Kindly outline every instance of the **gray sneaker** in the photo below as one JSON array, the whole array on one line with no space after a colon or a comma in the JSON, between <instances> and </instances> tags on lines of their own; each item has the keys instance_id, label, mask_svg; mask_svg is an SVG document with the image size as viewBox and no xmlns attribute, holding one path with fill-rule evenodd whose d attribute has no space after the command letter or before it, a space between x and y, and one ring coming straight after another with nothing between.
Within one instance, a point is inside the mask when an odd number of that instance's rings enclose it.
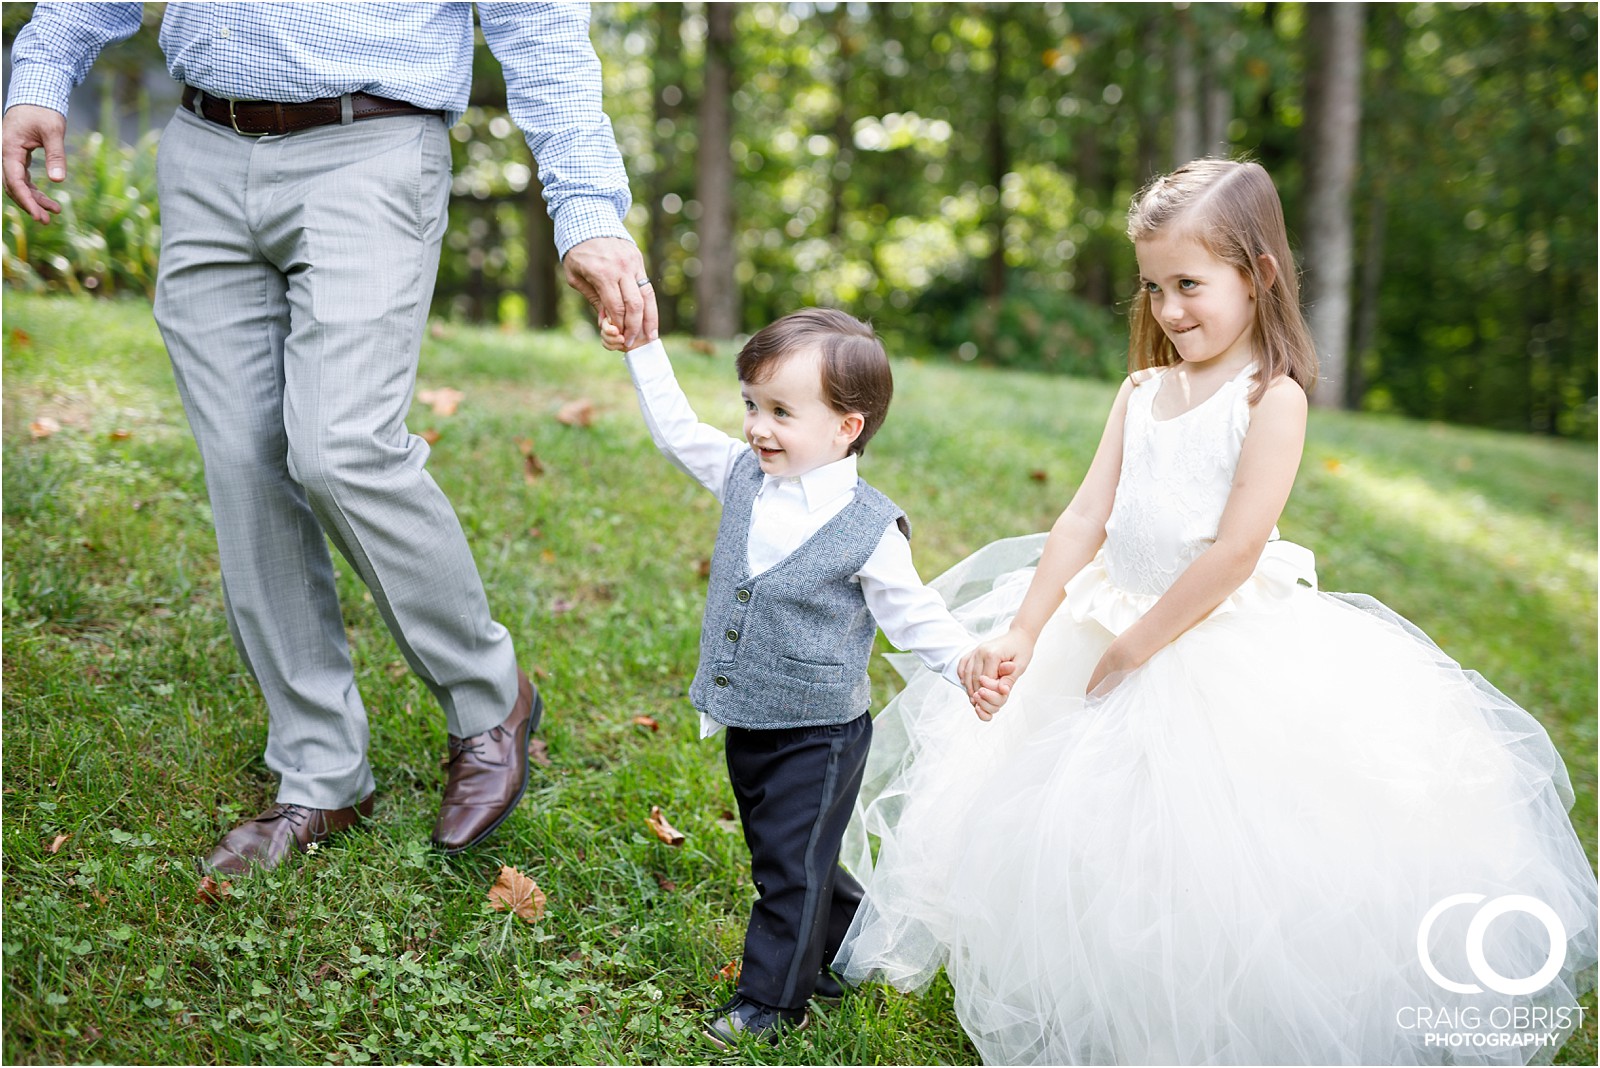
<instances>
[{"instance_id":1,"label":"gray sneaker","mask_svg":"<svg viewBox=\"0 0 1600 1068\"><path fill-rule=\"evenodd\" d=\"M717 1015L706 1025L705 1032L708 1038L720 1048L725 1049L745 1038L758 1037L770 1044L775 1044L787 1031L803 1029L808 1023L808 1016L804 1009L785 1010L769 1007L737 994L731 1001L715 1011Z\"/></svg>"}]
</instances>

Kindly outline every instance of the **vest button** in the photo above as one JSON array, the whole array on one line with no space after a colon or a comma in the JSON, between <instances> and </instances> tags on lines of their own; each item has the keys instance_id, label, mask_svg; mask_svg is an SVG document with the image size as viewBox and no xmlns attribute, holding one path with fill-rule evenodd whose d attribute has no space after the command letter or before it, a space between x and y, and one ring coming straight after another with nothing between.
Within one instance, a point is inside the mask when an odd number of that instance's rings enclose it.
<instances>
[{"instance_id":1,"label":"vest button","mask_svg":"<svg viewBox=\"0 0 1600 1068\"><path fill-rule=\"evenodd\" d=\"M725 675L716 675L713 680L716 686L721 687L725 687L729 685L730 681Z\"/></svg>"},{"instance_id":2,"label":"vest button","mask_svg":"<svg viewBox=\"0 0 1600 1068\"><path fill-rule=\"evenodd\" d=\"M726 639L731 642L737 642L739 638L738 630L730 629L725 632Z\"/></svg>"},{"instance_id":3,"label":"vest button","mask_svg":"<svg viewBox=\"0 0 1600 1068\"><path fill-rule=\"evenodd\" d=\"M742 603L748 602L751 596L750 591L746 589L739 589L736 594L736 600Z\"/></svg>"}]
</instances>

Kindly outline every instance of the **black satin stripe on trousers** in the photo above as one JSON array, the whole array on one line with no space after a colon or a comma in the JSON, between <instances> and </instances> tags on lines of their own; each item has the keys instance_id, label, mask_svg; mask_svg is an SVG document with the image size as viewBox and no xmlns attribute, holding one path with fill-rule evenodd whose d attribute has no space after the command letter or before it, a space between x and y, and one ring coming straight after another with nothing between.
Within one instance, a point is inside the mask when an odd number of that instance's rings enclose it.
<instances>
[{"instance_id":1,"label":"black satin stripe on trousers","mask_svg":"<svg viewBox=\"0 0 1600 1068\"><path fill-rule=\"evenodd\" d=\"M871 740L872 717L866 713L846 724L773 730L727 729L726 758L751 859L752 877L759 897L751 909L738 988L739 994L773 1008L798 1009L810 998L822 965L832 962L863 896L862 886L838 865L841 843L861 784Z\"/></svg>"}]
</instances>

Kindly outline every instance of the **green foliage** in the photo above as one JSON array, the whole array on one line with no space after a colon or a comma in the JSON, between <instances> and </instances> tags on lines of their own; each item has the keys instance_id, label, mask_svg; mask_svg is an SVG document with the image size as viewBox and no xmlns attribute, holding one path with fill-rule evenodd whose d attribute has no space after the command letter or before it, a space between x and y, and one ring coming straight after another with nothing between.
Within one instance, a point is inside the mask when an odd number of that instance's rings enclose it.
<instances>
[{"instance_id":1,"label":"green foliage","mask_svg":"<svg viewBox=\"0 0 1600 1068\"><path fill-rule=\"evenodd\" d=\"M155 148L160 135L152 131L133 145L125 145L96 132L69 148L67 181L58 188L43 178L41 153L35 153L35 179L63 208L47 226L38 225L7 198L4 204L4 283L27 292L62 291L76 295L90 293L108 296L135 294L153 298L160 247L160 221L156 193Z\"/></svg>"},{"instance_id":2,"label":"green foliage","mask_svg":"<svg viewBox=\"0 0 1600 1068\"><path fill-rule=\"evenodd\" d=\"M7 295L4 418L4 706L3 1059L8 1063L975 1063L944 983L916 998L875 986L813 1014L813 1026L780 1047L722 1055L697 1038L697 1016L730 994L716 972L739 954L751 889L719 746L697 740L698 719L686 700L716 514L710 497L669 469L652 447L617 357L567 337L436 326L425 348L419 382L466 394L453 417L415 407L411 427L439 431L429 468L456 504L495 609L545 693L548 756L519 809L484 847L447 860L424 847L436 809L445 729L430 694L406 669L358 580L340 563L339 583L380 786L374 820L267 877L236 881L223 905L198 904L192 863L226 827L271 802L273 781L261 762L266 714L229 641L201 470L147 306ZM1281 529L1317 549L1324 586L1374 592L1540 717L1568 762L1578 799L1573 818L1591 858L1595 847L1596 457L1587 446L1377 417L1316 413L1298 488ZM913 512L920 571L933 576L992 538L1047 528L1085 471L1114 387L1060 376L897 360L895 409L866 459L868 476ZM671 343L682 383L703 419L737 429L741 410L727 348L710 358ZM530 926L483 903L501 863L529 873L550 896L546 918ZM654 803L689 837L678 851L655 842L643 824ZM1583 1032L1561 1052L1560 1063L1595 1063L1593 996ZM563 426L554 414L577 396L595 402L592 427ZM875 663L875 704L893 694L892 671ZM522 438L543 462L543 475L526 480ZM44 415L63 429L36 440L29 425ZM660 721L659 733L632 724L641 713Z\"/></svg>"},{"instance_id":3,"label":"green foliage","mask_svg":"<svg viewBox=\"0 0 1600 1068\"><path fill-rule=\"evenodd\" d=\"M974 293L971 287L929 290L919 303L935 350L986 365L1030 369L1104 380L1119 380L1127 371L1126 328L1110 311L1072 295L1015 281L998 302Z\"/></svg>"},{"instance_id":4,"label":"green foliage","mask_svg":"<svg viewBox=\"0 0 1600 1068\"><path fill-rule=\"evenodd\" d=\"M1301 232L1304 102L1305 12L1300 4L740 4L735 23L732 154L738 286L746 331L803 305L835 305L871 319L900 352L958 353L969 344L986 360L1076 372L1103 362L1076 349L1101 337L1092 307L1116 317L1134 273L1121 222L1129 198L1148 177L1175 164L1180 74L1188 71L1223 132L1202 150L1258 157L1279 181L1292 236ZM1372 410L1592 440L1596 431L1596 9L1595 5L1406 3L1368 7L1360 178L1354 201L1358 268L1351 404ZM636 198L627 223L645 246L669 330L693 324L704 206L695 194L706 19L700 6L624 2L595 5L592 35L604 66L606 100ZM559 287L559 318L587 331L588 307L554 278L524 141L506 117L498 64L479 46L468 118L452 134L458 178L433 311L456 320L517 322L531 294ZM100 146L80 150L139 172L121 182L100 166L73 171L72 218L49 230L22 224L7 205L5 276L14 287L148 293L156 238L149 154ZM155 34L149 29L104 54L95 70L125 77L151 64ZM7 5L3 30L13 36L29 5Z\"/></svg>"}]
</instances>

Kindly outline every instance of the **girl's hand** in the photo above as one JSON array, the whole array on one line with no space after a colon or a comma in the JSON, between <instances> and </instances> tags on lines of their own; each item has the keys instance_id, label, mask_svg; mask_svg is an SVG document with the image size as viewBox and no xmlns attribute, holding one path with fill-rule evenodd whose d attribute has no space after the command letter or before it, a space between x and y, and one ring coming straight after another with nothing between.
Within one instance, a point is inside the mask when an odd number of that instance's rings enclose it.
<instances>
[{"instance_id":1,"label":"girl's hand","mask_svg":"<svg viewBox=\"0 0 1600 1068\"><path fill-rule=\"evenodd\" d=\"M1103 698L1108 695L1130 674L1141 666L1125 653L1116 641L1113 641L1094 668L1087 685L1086 698Z\"/></svg>"},{"instance_id":2,"label":"girl's hand","mask_svg":"<svg viewBox=\"0 0 1600 1068\"><path fill-rule=\"evenodd\" d=\"M598 315L598 321L603 345L608 349L614 351L625 351L627 347L622 331L603 312Z\"/></svg>"}]
</instances>

